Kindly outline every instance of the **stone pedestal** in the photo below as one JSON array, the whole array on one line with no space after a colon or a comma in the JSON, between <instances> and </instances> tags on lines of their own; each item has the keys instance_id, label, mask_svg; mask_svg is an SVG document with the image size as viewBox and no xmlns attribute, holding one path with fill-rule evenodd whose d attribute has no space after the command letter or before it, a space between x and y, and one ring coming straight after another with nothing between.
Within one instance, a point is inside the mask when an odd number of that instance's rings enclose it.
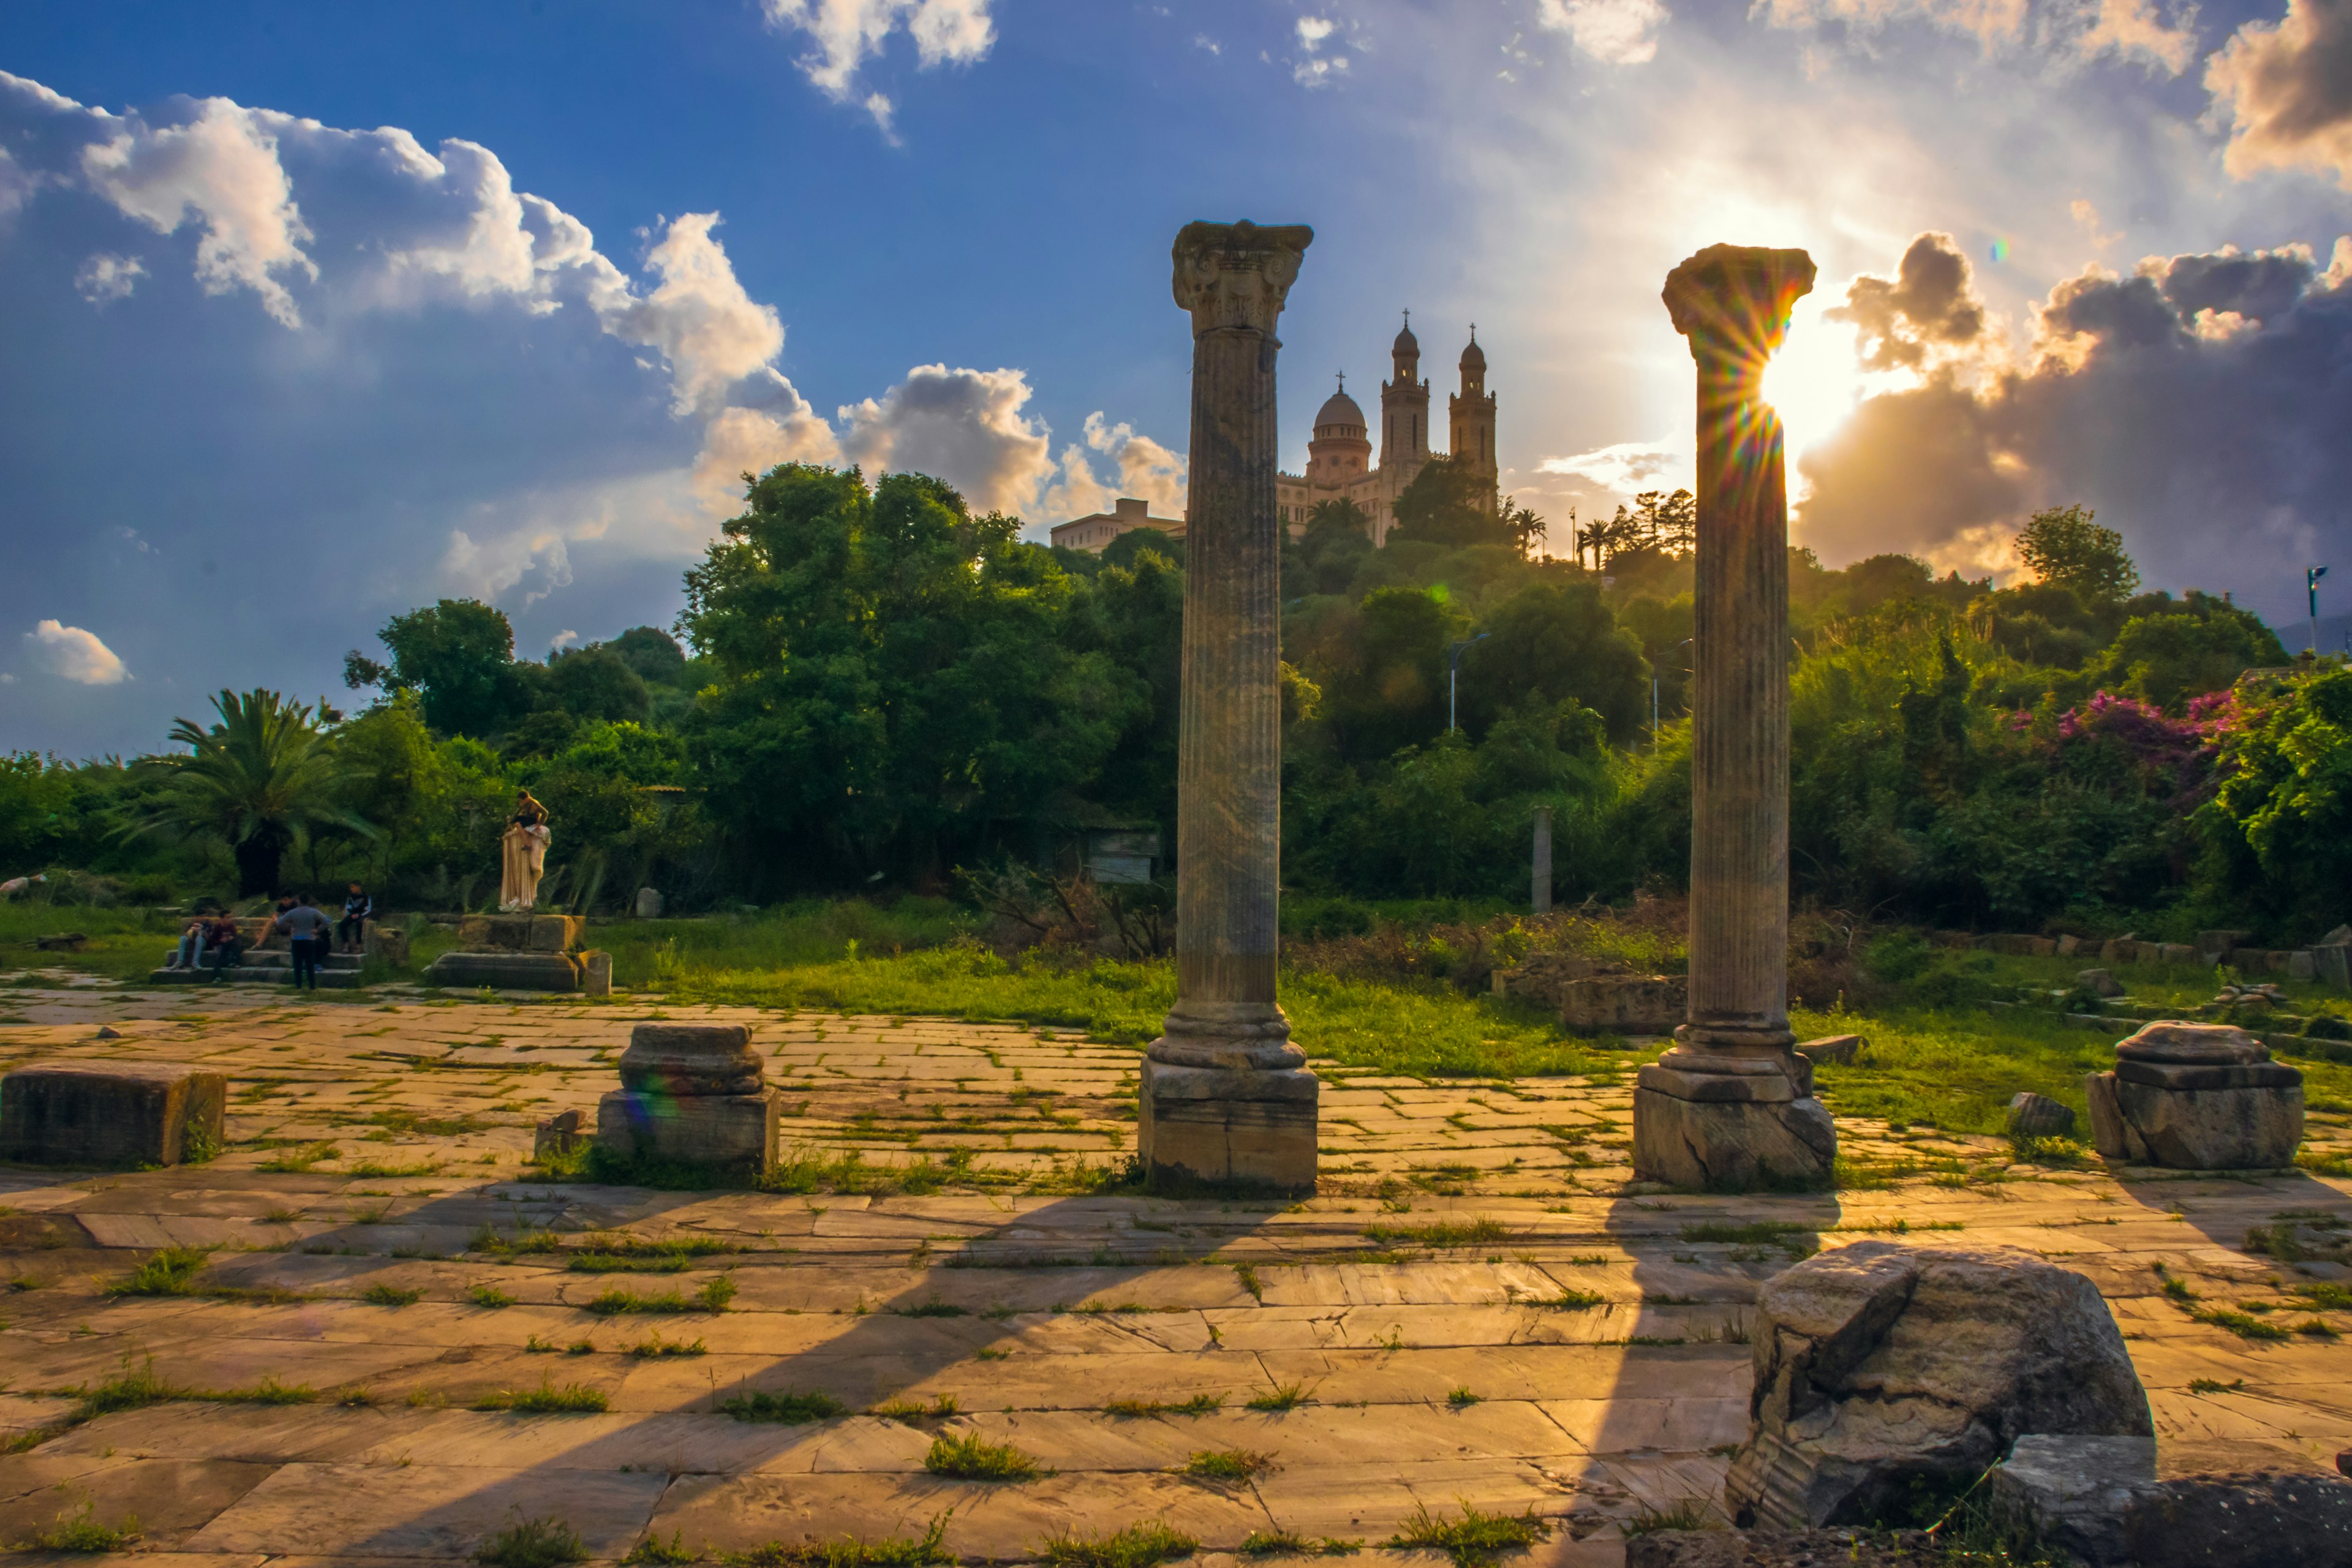
<instances>
[{"instance_id":1,"label":"stone pedestal","mask_svg":"<svg viewBox=\"0 0 2352 1568\"><path fill-rule=\"evenodd\" d=\"M178 1164L190 1158L209 1158L222 1148L226 1080L225 1075L183 1064L147 1062L52 1062L30 1064L0 1076L0 1161L80 1165L119 1169Z\"/></svg>"},{"instance_id":2,"label":"stone pedestal","mask_svg":"<svg viewBox=\"0 0 2352 1568\"><path fill-rule=\"evenodd\" d=\"M1687 1013L1687 986L1681 977L1601 974L1567 981L1561 988L1560 1017L1563 1027L1580 1034L1662 1035L1675 1031Z\"/></svg>"},{"instance_id":3,"label":"stone pedestal","mask_svg":"<svg viewBox=\"0 0 2352 1568\"><path fill-rule=\"evenodd\" d=\"M1697 365L1697 464L1693 710L1691 914L1687 1020L1676 1032L1677 1047L1641 1073L1634 1101L1633 1167L1639 1178L1706 1189L1826 1185L1836 1151L1833 1124L1811 1092L1811 1066L1795 1054L1787 1019L1788 824L1787 516L1781 424L1760 393L1761 374L1783 338L1792 303L1811 288L1815 268L1803 252L1717 246L1689 258L1669 276L1663 297Z\"/></svg>"},{"instance_id":4,"label":"stone pedestal","mask_svg":"<svg viewBox=\"0 0 2352 1568\"><path fill-rule=\"evenodd\" d=\"M751 1047L746 1026L639 1024L618 1064L622 1089L604 1096L598 1106L596 1142L600 1150L623 1160L644 1158L761 1173L772 1169L778 1154L780 1109L774 1092L764 1083L764 1062Z\"/></svg>"},{"instance_id":5,"label":"stone pedestal","mask_svg":"<svg viewBox=\"0 0 2352 1568\"><path fill-rule=\"evenodd\" d=\"M2305 1118L2303 1076L2298 1069L2272 1060L2260 1039L2235 1026L2162 1021L2148 1024L2118 1046L2116 1068L2084 1079L2094 1144L2105 1158L2179 1169L2251 1169L2287 1167L2303 1138Z\"/></svg>"},{"instance_id":6,"label":"stone pedestal","mask_svg":"<svg viewBox=\"0 0 2352 1568\"><path fill-rule=\"evenodd\" d=\"M1276 999L1280 759L1279 528L1276 510L1276 323L1312 234L1307 228L1193 223L1181 232L1173 249L1175 302L1192 313L1194 343L1179 760L1177 1000L1149 1053L1139 1099L1139 1152L1151 1176L1311 1191L1316 1174L1318 1086Z\"/></svg>"},{"instance_id":7,"label":"stone pedestal","mask_svg":"<svg viewBox=\"0 0 2352 1568\"><path fill-rule=\"evenodd\" d=\"M610 989L610 955L579 951L586 922L582 917L541 914L500 914L463 916L457 929L461 948L443 954L425 969L424 978L431 984L453 988L480 987L607 994ZM602 961L592 968L590 959Z\"/></svg>"}]
</instances>

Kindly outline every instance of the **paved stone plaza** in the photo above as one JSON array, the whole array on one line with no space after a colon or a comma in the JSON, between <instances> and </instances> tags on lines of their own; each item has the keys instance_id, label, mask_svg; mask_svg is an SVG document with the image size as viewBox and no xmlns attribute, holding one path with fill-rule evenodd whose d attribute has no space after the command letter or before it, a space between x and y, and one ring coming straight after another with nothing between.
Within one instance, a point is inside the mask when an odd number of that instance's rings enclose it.
<instances>
[{"instance_id":1,"label":"paved stone plaza","mask_svg":"<svg viewBox=\"0 0 2352 1568\"><path fill-rule=\"evenodd\" d=\"M608 1559L656 1531L711 1553L826 1536L918 1536L943 1512L947 1549L975 1561L1030 1558L1045 1535L1161 1519L1225 1553L1255 1533L1384 1542L1415 1510L1534 1510L1557 1526L1532 1563L1616 1563L1622 1521L1715 1495L1748 1413L1747 1314L1756 1284L1801 1249L1908 1226L2058 1258L2097 1281L2123 1326L2172 1461L2325 1467L2352 1440L2352 1350L2309 1333L2263 1343L2193 1320L2161 1287L2184 1279L2207 1306L2278 1299L2276 1283L2343 1278L2343 1268L2248 1256L2245 1233L2289 1209L2352 1220L2344 1185L2300 1174L2243 1180L2010 1172L1993 1142L1841 1124L1849 1160L1942 1162L1940 1173L1824 1197L1695 1198L1629 1190L1630 1081L1423 1082L1322 1065L1322 1190L1297 1205L1091 1195L1088 1176L1132 1153L1138 1052L1017 1027L612 1002L257 1003L250 992L155 993L16 988L0 1058L187 1060L229 1075L228 1149L211 1163L131 1174L0 1173L6 1374L0 1419L25 1445L0 1460L0 1542L19 1542L66 1516L139 1523L141 1550L198 1560L459 1558L519 1518L561 1518ZM531 1179L532 1126L557 1110L593 1112L632 1024L650 1017L748 1022L786 1097L793 1155L887 1168L958 1160L968 1177L919 1196L654 1192ZM1047 1473L1001 1484L926 1474L933 1437L969 1431L1019 1446ZM106 1295L158 1247L216 1248L185 1296ZM797 1426L735 1419L719 1406L749 1390L831 1394L849 1413ZM184 1396L77 1421L87 1391L149 1363ZM736 1287L723 1311L599 1314L605 1291L694 1294L720 1278ZM723 1244L676 1273L599 1271L615 1248L671 1237ZM529 1415L477 1406L574 1384L604 1394L605 1412ZM1272 1466L1244 1481L1189 1479L1187 1459L1207 1450L1251 1450ZM1174 1405L1207 1394L1208 1412L1113 1413L1115 1402Z\"/></svg>"}]
</instances>

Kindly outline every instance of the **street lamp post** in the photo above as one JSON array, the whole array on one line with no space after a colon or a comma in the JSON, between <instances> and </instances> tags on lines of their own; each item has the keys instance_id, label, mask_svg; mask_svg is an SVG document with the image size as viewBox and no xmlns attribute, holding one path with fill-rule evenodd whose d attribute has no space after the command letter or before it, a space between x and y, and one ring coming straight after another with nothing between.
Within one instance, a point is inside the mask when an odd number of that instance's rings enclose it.
<instances>
[{"instance_id":1,"label":"street lamp post","mask_svg":"<svg viewBox=\"0 0 2352 1568\"><path fill-rule=\"evenodd\" d=\"M2325 564L2306 567L2306 585L2311 629L2311 652L2314 658L2317 658L2319 646L2317 623L2316 584L2329 570Z\"/></svg>"},{"instance_id":2,"label":"street lamp post","mask_svg":"<svg viewBox=\"0 0 2352 1568\"><path fill-rule=\"evenodd\" d=\"M1458 684L1458 667L1463 653L1477 641L1484 640L1491 635L1481 632L1469 638L1453 642L1449 649L1449 734L1456 730L1456 702Z\"/></svg>"}]
</instances>

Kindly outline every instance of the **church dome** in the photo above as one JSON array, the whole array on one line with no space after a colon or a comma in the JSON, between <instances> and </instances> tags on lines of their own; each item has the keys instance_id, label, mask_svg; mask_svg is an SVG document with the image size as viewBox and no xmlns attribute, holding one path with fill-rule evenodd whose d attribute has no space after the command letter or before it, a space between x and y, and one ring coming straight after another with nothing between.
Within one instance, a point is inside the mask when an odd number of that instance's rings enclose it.
<instances>
[{"instance_id":1,"label":"church dome","mask_svg":"<svg viewBox=\"0 0 2352 1568\"><path fill-rule=\"evenodd\" d=\"M1408 321L1393 341L1392 354L1417 356L1419 352L1418 341L1411 331Z\"/></svg>"},{"instance_id":2,"label":"church dome","mask_svg":"<svg viewBox=\"0 0 2352 1568\"><path fill-rule=\"evenodd\" d=\"M1483 372L1486 367L1486 359L1474 336L1461 355L1459 365L1462 370Z\"/></svg>"},{"instance_id":3,"label":"church dome","mask_svg":"<svg viewBox=\"0 0 2352 1568\"><path fill-rule=\"evenodd\" d=\"M1367 426L1366 418L1359 405L1342 390L1336 393L1322 406L1314 421L1314 427L1318 433L1328 427L1336 426L1348 426L1361 432Z\"/></svg>"}]
</instances>

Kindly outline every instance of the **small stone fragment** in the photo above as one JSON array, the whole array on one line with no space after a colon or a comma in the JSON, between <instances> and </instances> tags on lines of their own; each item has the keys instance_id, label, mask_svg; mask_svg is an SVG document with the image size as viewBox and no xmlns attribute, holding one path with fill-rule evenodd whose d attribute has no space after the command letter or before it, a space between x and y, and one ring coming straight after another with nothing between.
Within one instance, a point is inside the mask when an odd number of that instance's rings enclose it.
<instances>
[{"instance_id":1,"label":"small stone fragment","mask_svg":"<svg viewBox=\"0 0 2352 1568\"><path fill-rule=\"evenodd\" d=\"M2125 994L2125 988L2105 967L2095 967L2079 972L2076 977L2077 986L2103 998L2117 997Z\"/></svg>"},{"instance_id":2,"label":"small stone fragment","mask_svg":"<svg viewBox=\"0 0 2352 1568\"><path fill-rule=\"evenodd\" d=\"M1824 1065L1850 1066L1855 1063L1859 1054L1867 1045L1865 1037L1858 1034L1839 1034L1800 1043L1793 1048L1817 1067Z\"/></svg>"},{"instance_id":3,"label":"small stone fragment","mask_svg":"<svg viewBox=\"0 0 2352 1568\"><path fill-rule=\"evenodd\" d=\"M2019 1138L2067 1137L2074 1132L2075 1118L2073 1109L2062 1102L2031 1091L2020 1091L2010 1103L2007 1128L2011 1136Z\"/></svg>"}]
</instances>

